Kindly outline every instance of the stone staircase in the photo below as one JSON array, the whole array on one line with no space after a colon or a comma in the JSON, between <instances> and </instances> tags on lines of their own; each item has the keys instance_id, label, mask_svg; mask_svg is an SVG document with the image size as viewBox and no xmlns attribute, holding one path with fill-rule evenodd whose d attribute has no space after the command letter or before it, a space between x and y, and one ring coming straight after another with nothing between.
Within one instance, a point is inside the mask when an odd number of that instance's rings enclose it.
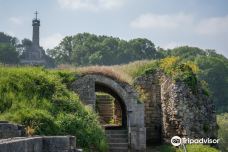
<instances>
[{"instance_id":1,"label":"stone staircase","mask_svg":"<svg viewBox=\"0 0 228 152\"><path fill-rule=\"evenodd\" d=\"M109 148L109 152L128 152L128 134L127 130L106 130L106 135L108 139Z\"/></svg>"}]
</instances>

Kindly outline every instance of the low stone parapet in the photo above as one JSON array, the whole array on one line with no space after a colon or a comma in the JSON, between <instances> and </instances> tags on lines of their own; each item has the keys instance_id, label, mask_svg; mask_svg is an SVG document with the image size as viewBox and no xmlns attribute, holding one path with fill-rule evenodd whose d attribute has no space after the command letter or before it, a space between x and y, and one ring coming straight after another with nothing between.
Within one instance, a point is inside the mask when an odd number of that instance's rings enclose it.
<instances>
[{"instance_id":1,"label":"low stone parapet","mask_svg":"<svg viewBox=\"0 0 228 152\"><path fill-rule=\"evenodd\" d=\"M81 151L76 149L76 138L73 136L38 136L36 137L17 137L13 138L5 139L0 140L0 152L76 152Z\"/></svg>"},{"instance_id":2,"label":"low stone parapet","mask_svg":"<svg viewBox=\"0 0 228 152\"><path fill-rule=\"evenodd\" d=\"M0 139L10 138L14 137L18 137L25 136L25 130L23 126L22 125L14 124L10 123L6 121L0 121Z\"/></svg>"}]
</instances>

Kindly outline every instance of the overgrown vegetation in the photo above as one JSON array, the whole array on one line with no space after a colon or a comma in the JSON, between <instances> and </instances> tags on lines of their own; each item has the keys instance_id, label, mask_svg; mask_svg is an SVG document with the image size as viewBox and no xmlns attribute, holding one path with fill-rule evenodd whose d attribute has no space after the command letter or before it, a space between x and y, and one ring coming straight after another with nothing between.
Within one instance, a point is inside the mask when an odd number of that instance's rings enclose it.
<instances>
[{"instance_id":1,"label":"overgrown vegetation","mask_svg":"<svg viewBox=\"0 0 228 152\"><path fill-rule=\"evenodd\" d=\"M77 138L77 145L85 149L94 148L99 151L106 151L107 147L105 136L103 130L98 122L97 115L93 113L91 109L84 107L81 103L77 95L76 95L67 89L67 84L74 80L73 73L66 72L52 71L45 70L41 68L35 68L25 67L27 68L6 67L0 66L0 119L22 124L25 125L29 134L48 135L75 135Z\"/></svg>"},{"instance_id":2,"label":"overgrown vegetation","mask_svg":"<svg viewBox=\"0 0 228 152\"><path fill-rule=\"evenodd\" d=\"M160 50L164 56L168 57L173 56L179 57L182 61L186 62L190 61L194 63L199 67L200 71L196 74L198 78L202 83L201 83L204 88L210 88L208 89L204 89L206 94L210 93L213 100L215 104L217 113L219 113L228 112L228 93L227 95L228 89L228 59L222 55L218 54L217 54L215 50L204 50L196 47L182 46L184 47L180 47L172 49L165 50L161 49Z\"/></svg>"},{"instance_id":3,"label":"overgrown vegetation","mask_svg":"<svg viewBox=\"0 0 228 152\"><path fill-rule=\"evenodd\" d=\"M189 144L186 146L187 152L219 152L219 150L215 148L211 147L207 145L197 144ZM154 148L154 150L161 152L182 152L184 151L182 146L178 147L175 147L171 145L167 144L164 144L160 146Z\"/></svg>"},{"instance_id":4,"label":"overgrown vegetation","mask_svg":"<svg viewBox=\"0 0 228 152\"><path fill-rule=\"evenodd\" d=\"M63 69L67 69L72 71L76 71L80 73L89 74L93 73L94 74L98 73L106 76L111 77L120 81L125 82L132 84L135 78L139 77L144 75L151 74L159 70L163 71L165 74L173 78L173 80L177 82L181 81L186 83L192 91L193 93L197 93L198 89L199 86L203 88L205 94L209 96L209 93L207 85L205 82L199 83L198 82L196 74L200 71L198 66L194 63L190 61L183 61L178 57L169 57L159 60L148 60L132 62L133 63L123 65L105 66L93 66L76 68L72 66L61 66L58 68Z\"/></svg>"},{"instance_id":5,"label":"overgrown vegetation","mask_svg":"<svg viewBox=\"0 0 228 152\"><path fill-rule=\"evenodd\" d=\"M218 132L218 136L220 140L219 141L219 149L223 152L227 152L228 150L228 113L222 113L224 114L217 115L217 121L219 128Z\"/></svg>"},{"instance_id":6,"label":"overgrown vegetation","mask_svg":"<svg viewBox=\"0 0 228 152\"><path fill-rule=\"evenodd\" d=\"M153 73L155 71L160 69L165 72L165 74L169 75L170 76L176 81L182 81L186 83L192 90L193 91L195 91L197 86L197 79L195 74L198 72L198 68L195 64L188 62L181 62L179 58L177 57L170 57L162 59L160 61L154 62L154 64L149 66L149 68L142 70L144 69L140 69L142 75Z\"/></svg>"}]
</instances>

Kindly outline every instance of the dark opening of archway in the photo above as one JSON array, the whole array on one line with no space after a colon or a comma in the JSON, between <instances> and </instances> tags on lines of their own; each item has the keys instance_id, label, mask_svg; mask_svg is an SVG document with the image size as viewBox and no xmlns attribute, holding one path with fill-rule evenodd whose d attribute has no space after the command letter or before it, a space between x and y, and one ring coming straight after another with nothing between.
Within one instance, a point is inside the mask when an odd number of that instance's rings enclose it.
<instances>
[{"instance_id":1,"label":"dark opening of archway","mask_svg":"<svg viewBox=\"0 0 228 152\"><path fill-rule=\"evenodd\" d=\"M103 126L107 129L122 129L127 127L127 121L126 108L124 103L118 94L113 90L107 86L103 84L97 83L95 83L96 99L96 112L97 110L99 117L100 115L100 121Z\"/></svg>"}]
</instances>

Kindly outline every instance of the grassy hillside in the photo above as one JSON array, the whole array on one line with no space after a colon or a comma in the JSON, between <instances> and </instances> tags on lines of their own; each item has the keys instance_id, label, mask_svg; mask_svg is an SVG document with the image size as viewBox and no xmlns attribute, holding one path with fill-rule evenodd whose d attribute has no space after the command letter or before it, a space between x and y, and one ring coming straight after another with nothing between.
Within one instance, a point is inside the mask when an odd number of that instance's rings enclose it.
<instances>
[{"instance_id":1,"label":"grassy hillside","mask_svg":"<svg viewBox=\"0 0 228 152\"><path fill-rule=\"evenodd\" d=\"M106 140L102 129L97 119L97 115L87 108L82 105L77 95L67 89L67 84L75 79L72 73L67 72L51 71L45 70L41 68L33 68L27 67L23 68L11 67L6 67L0 66L0 120L6 120L22 124L26 126L28 134L49 135L75 135L77 138L77 145L85 149L92 147L94 147L100 151L105 151L106 147Z\"/></svg>"}]
</instances>

